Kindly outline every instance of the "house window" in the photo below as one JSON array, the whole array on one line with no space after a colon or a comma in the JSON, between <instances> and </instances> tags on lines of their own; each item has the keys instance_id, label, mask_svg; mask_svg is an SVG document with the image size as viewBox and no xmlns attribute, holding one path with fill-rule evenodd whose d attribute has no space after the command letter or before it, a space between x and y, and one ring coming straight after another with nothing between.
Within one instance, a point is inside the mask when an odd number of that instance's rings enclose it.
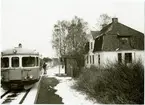
<instances>
[{"instance_id":1,"label":"house window","mask_svg":"<svg viewBox=\"0 0 145 105\"><path fill-rule=\"evenodd\" d=\"M126 40L127 42L128 38L124 37L120 39L125 40Z\"/></svg>"},{"instance_id":2,"label":"house window","mask_svg":"<svg viewBox=\"0 0 145 105\"><path fill-rule=\"evenodd\" d=\"M90 56L90 65L91 63L91 54Z\"/></svg>"},{"instance_id":3,"label":"house window","mask_svg":"<svg viewBox=\"0 0 145 105\"><path fill-rule=\"evenodd\" d=\"M91 49L93 49L93 43L91 41Z\"/></svg>"},{"instance_id":4,"label":"house window","mask_svg":"<svg viewBox=\"0 0 145 105\"><path fill-rule=\"evenodd\" d=\"M94 65L94 55L92 55L93 63Z\"/></svg>"},{"instance_id":5,"label":"house window","mask_svg":"<svg viewBox=\"0 0 145 105\"><path fill-rule=\"evenodd\" d=\"M125 63L132 63L132 53L125 53Z\"/></svg>"},{"instance_id":6,"label":"house window","mask_svg":"<svg viewBox=\"0 0 145 105\"><path fill-rule=\"evenodd\" d=\"M118 63L122 63L122 54L120 53L118 53Z\"/></svg>"},{"instance_id":7,"label":"house window","mask_svg":"<svg viewBox=\"0 0 145 105\"><path fill-rule=\"evenodd\" d=\"M98 55L98 63L100 66L100 55Z\"/></svg>"},{"instance_id":8,"label":"house window","mask_svg":"<svg viewBox=\"0 0 145 105\"><path fill-rule=\"evenodd\" d=\"M89 56L87 56L87 65L89 62Z\"/></svg>"}]
</instances>

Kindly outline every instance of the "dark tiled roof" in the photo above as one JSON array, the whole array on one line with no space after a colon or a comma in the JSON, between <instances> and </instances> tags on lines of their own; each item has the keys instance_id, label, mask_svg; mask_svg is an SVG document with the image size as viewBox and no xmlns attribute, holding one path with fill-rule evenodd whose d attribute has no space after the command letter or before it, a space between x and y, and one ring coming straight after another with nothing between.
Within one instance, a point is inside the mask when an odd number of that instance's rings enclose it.
<instances>
[{"instance_id":1,"label":"dark tiled roof","mask_svg":"<svg viewBox=\"0 0 145 105\"><path fill-rule=\"evenodd\" d=\"M100 31L91 31L91 33L94 40L100 33Z\"/></svg>"},{"instance_id":2,"label":"dark tiled roof","mask_svg":"<svg viewBox=\"0 0 145 105\"><path fill-rule=\"evenodd\" d=\"M107 31L109 31L106 33L111 34L116 34L122 36L128 36L138 34L139 35L140 34L144 34L131 28L123 24L119 23L112 23L110 26L110 27L109 26ZM108 29L110 28L110 30Z\"/></svg>"},{"instance_id":3,"label":"dark tiled roof","mask_svg":"<svg viewBox=\"0 0 145 105\"><path fill-rule=\"evenodd\" d=\"M96 51L101 51L102 50L103 38L101 35L100 37L95 39L94 49L93 52Z\"/></svg>"},{"instance_id":4,"label":"dark tiled roof","mask_svg":"<svg viewBox=\"0 0 145 105\"><path fill-rule=\"evenodd\" d=\"M106 26L100 31L99 36L98 38L95 39L95 42L94 51L114 51L119 48L119 49L124 50L136 49L140 50L144 50L144 34L129 27L125 25L118 22L115 23L113 22L111 23L110 24ZM121 37L128 37L129 39L129 43L126 45L125 46L120 44L119 38ZM99 41L98 39L100 36L100 38L103 41Z\"/></svg>"}]
</instances>

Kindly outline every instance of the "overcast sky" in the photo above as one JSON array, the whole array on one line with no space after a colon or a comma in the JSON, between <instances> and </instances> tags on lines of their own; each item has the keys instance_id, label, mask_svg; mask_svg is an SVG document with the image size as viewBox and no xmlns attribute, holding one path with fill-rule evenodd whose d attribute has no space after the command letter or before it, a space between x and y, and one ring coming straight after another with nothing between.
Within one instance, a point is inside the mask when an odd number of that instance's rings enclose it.
<instances>
[{"instance_id":1,"label":"overcast sky","mask_svg":"<svg viewBox=\"0 0 145 105\"><path fill-rule=\"evenodd\" d=\"M57 21L58 20L71 20L75 15L82 18L89 23L89 28L92 29L95 25L97 21L97 19L101 14L106 13L110 16L113 17L117 17L119 21L120 22L133 28L144 33L144 0L111 0L2 0L1 4L2 8L1 19L1 28L2 32L1 37L2 37L1 44L2 49L5 49L15 47L19 44L17 43L22 43L23 47L31 49L35 49L39 52L44 56L53 57L55 56L55 52L52 48L51 39L52 41L52 34L53 26Z\"/></svg>"}]
</instances>

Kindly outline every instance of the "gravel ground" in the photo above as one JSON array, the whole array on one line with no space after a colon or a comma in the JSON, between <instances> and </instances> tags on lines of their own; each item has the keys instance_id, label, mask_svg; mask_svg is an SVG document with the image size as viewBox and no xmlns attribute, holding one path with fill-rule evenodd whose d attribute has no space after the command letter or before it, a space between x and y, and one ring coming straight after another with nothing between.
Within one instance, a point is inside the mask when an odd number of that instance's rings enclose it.
<instances>
[{"instance_id":1,"label":"gravel ground","mask_svg":"<svg viewBox=\"0 0 145 105\"><path fill-rule=\"evenodd\" d=\"M43 76L40 83L40 88L38 93L38 97L36 103L37 104L63 104L62 99L62 98L55 94L56 90L54 88L59 82L57 79Z\"/></svg>"}]
</instances>

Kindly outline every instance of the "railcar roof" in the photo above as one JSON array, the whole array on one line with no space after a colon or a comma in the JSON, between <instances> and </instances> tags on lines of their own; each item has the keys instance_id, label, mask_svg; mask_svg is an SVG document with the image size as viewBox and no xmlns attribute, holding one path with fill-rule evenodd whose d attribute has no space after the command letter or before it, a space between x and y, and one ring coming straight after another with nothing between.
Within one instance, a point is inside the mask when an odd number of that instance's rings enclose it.
<instances>
[{"instance_id":1,"label":"railcar roof","mask_svg":"<svg viewBox=\"0 0 145 105\"><path fill-rule=\"evenodd\" d=\"M31 55L29 54L34 55L39 55L39 53L34 50L27 49L23 48L16 47L12 49L9 49L2 51L2 55Z\"/></svg>"}]
</instances>

